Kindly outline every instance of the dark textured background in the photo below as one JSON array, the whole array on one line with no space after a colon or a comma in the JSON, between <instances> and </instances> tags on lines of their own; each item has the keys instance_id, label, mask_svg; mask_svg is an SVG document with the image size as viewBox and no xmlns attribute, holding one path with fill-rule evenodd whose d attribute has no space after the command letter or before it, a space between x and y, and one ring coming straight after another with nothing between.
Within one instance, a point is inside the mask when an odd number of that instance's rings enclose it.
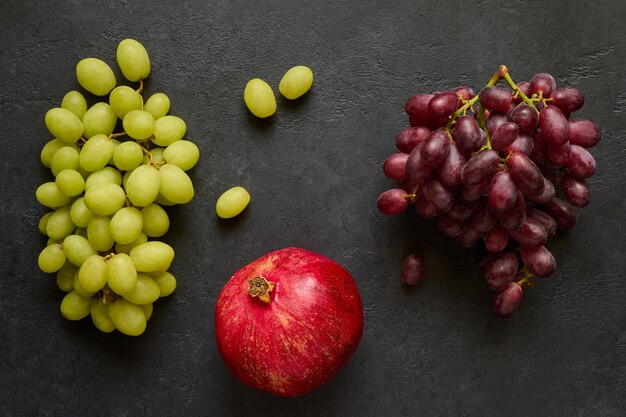
<instances>
[{"instance_id":1,"label":"dark textured background","mask_svg":"<svg viewBox=\"0 0 626 417\"><path fill-rule=\"evenodd\" d=\"M626 2L618 1L507 1L443 2L439 1L253 2L246 1L136 2L122 0L55 2L4 0L0 5L1 201L0 278L0 415L5 416L503 416L623 416L626 412L626 299L624 227L624 118L626 114L625 37ZM593 151L599 166L591 182L595 198L589 207L580 211L576 228L553 239L548 245L558 260L557 274L528 291L518 312L509 321L498 320L491 312L492 293L483 285L476 266L484 249L463 250L439 234L434 221L419 220L411 213L386 218L375 210L375 198L391 184L381 173L382 160L394 150L393 137L407 123L402 104L411 93L468 84L479 89L501 63L508 65L515 80L527 80L539 70L552 73L560 84L582 88L587 104L580 114L603 126L603 140ZM73 70L79 58L99 56L113 65L116 46L123 37L135 37L145 45L153 61L147 92L165 91L172 99L172 112L188 121L188 137L201 148L201 160L192 173L198 195L190 204L170 211L173 228L165 238L177 252L172 268L180 283L174 296L158 302L146 333L140 338L98 333L88 320L76 323L62 319L57 308L62 297L52 278L38 271L35 260L46 240L37 232L37 220L45 211L34 199L35 188L52 176L39 162L39 150L50 137L42 120L46 111L58 104L66 91L78 87ZM357 353L338 376L318 390L298 399L280 399L247 388L233 378L220 359L214 342L213 307L220 289L236 269L273 249L295 245L318 251L338 261L354 274L365 306L365 333ZM245 109L241 96L246 81L258 75L276 88L285 69L298 64L310 65L315 75L314 87L304 99L289 103L279 97L277 114L268 123L255 120ZM220 192L236 184L246 186L253 198L245 214L233 221L218 221L213 209ZM430 263L425 281L409 291L399 283L399 268L405 252L419 249Z\"/></svg>"}]
</instances>

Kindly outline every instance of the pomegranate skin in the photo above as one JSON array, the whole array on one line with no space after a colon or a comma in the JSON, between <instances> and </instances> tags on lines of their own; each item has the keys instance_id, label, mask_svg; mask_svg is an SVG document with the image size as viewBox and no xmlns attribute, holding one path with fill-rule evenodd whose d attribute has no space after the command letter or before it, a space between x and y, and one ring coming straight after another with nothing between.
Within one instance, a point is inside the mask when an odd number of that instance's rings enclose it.
<instances>
[{"instance_id":1,"label":"pomegranate skin","mask_svg":"<svg viewBox=\"0 0 626 417\"><path fill-rule=\"evenodd\" d=\"M285 248L267 254L237 271L221 291L216 304L215 317L217 347L223 359L235 376L248 385L276 395L288 397L301 395L314 389L326 382L345 365L359 344L363 329L363 316L362 303L355 282L347 271L334 261L316 253L300 248ZM249 294L249 280L260 276L275 284L267 303Z\"/></svg>"}]
</instances>

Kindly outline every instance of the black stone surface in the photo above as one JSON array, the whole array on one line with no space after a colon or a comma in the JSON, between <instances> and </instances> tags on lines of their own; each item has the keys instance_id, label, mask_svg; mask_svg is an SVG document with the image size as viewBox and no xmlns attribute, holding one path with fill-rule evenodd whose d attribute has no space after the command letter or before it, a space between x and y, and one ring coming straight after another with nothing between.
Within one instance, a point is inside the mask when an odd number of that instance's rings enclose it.
<instances>
[{"instance_id":1,"label":"black stone surface","mask_svg":"<svg viewBox=\"0 0 626 417\"><path fill-rule=\"evenodd\" d=\"M0 5L0 186L1 194L0 279L0 416L626 416L626 323L624 147L626 96L624 20L626 3L619 1L508 1L444 2L438 1L254 2L244 1L136 2L123 0L46 2L5 0ZM392 184L381 173L382 160L394 150L393 135L407 124L402 104L410 94L467 84L480 89L500 63L508 65L514 80L527 80L538 71L553 73L560 85L576 86L585 92L586 104L580 115L603 126L603 140L593 151L599 166L591 181L595 200L579 214L576 228L553 239L548 245L559 262L556 274L527 292L519 310L510 320L498 320L491 312L492 293L482 283L477 266L484 249L461 249L438 233L436 224L408 213L387 218L375 209L376 196ZM165 91L172 100L172 112L188 121L188 137L201 147L201 160L191 174L198 194L190 204L170 210L173 229L164 237L178 253L172 268L180 283L175 295L157 303L145 334L138 338L99 333L87 319L77 323L62 320L58 308L62 294L51 277L37 270L36 259L46 240L37 232L37 220L46 210L35 201L34 189L52 176L39 162L39 150L50 137L42 120L47 109L58 105L65 92L78 87L73 69L80 58L96 55L110 63L120 77L114 59L117 43L128 36L144 43L153 61L147 92ZM334 258L352 273L361 290L365 311L365 332L358 351L338 376L314 392L296 399L275 398L235 381L218 356L214 339L213 308L220 289L236 269L273 249L299 245ZM248 78L262 77L276 89L283 72L297 64L310 65L316 77L311 93L294 103L278 98L278 111L270 121L257 121L245 109L241 94ZM245 214L232 221L218 221L213 208L219 193L234 185L245 185L253 199ZM398 282L402 256L415 249L427 257L428 273L421 285L408 290Z\"/></svg>"}]
</instances>

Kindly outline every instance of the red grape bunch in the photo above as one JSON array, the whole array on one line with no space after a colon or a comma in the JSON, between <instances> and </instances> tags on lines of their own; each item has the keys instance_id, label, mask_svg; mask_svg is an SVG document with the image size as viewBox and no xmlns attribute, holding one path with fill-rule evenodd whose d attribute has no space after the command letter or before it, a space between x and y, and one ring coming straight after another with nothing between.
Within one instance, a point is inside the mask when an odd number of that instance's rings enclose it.
<instances>
[{"instance_id":1,"label":"red grape bunch","mask_svg":"<svg viewBox=\"0 0 626 417\"><path fill-rule=\"evenodd\" d=\"M586 207L591 199L591 190L586 180L594 174L596 163L588 149L597 144L601 135L598 125L588 120L571 118L571 114L584 106L584 96L577 88L556 88L555 78L546 73L536 74L531 81L517 84L511 79L506 66L501 66L477 96L468 86L431 94L417 94L409 98L404 105L411 125L397 134L395 141L398 152L390 155L383 164L384 175L399 182L398 186L382 193L377 202L378 210L386 214L397 214L414 203L417 214L424 218L439 217L439 228L444 235L451 237L462 247L472 247L482 239L489 254L480 262L480 269L487 286L495 292L494 311L498 316L507 317L520 305L523 287L534 287L533 277L545 278L553 274L556 268L555 258L545 245L547 239L555 235L557 229L570 229L575 225L576 215L573 207ZM414 284L420 280L425 268L425 261L419 254L410 254L406 259L402 271L403 282ZM496 86L503 78L508 87Z\"/></svg>"}]
</instances>

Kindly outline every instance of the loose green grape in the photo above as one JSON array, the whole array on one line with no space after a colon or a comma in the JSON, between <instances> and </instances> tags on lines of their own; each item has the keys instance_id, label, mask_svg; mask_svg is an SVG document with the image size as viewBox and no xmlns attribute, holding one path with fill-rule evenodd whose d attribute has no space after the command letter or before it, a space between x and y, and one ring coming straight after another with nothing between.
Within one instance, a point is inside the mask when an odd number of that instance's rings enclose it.
<instances>
[{"instance_id":1,"label":"loose green grape","mask_svg":"<svg viewBox=\"0 0 626 417\"><path fill-rule=\"evenodd\" d=\"M164 235L168 231L170 223L168 215L162 207L157 204L151 204L141 209L141 214L143 218L143 225L142 232L151 237L159 237Z\"/></svg>"},{"instance_id":2,"label":"loose green grape","mask_svg":"<svg viewBox=\"0 0 626 417\"><path fill-rule=\"evenodd\" d=\"M184 171L187 171L195 166L199 158L199 149L194 143L186 140L179 140L168 146L163 152L163 159L169 164L176 165Z\"/></svg>"},{"instance_id":3,"label":"loose green grape","mask_svg":"<svg viewBox=\"0 0 626 417\"><path fill-rule=\"evenodd\" d=\"M107 280L106 272L107 264L101 256L97 255L92 255L85 260L81 266L78 273L78 279L81 287L86 291L94 293L98 291L106 284Z\"/></svg>"},{"instance_id":4,"label":"loose green grape","mask_svg":"<svg viewBox=\"0 0 626 417\"><path fill-rule=\"evenodd\" d=\"M62 207L70 203L70 197L65 196L58 188L54 182L46 182L38 187L36 191L36 198L38 202L47 207L54 208Z\"/></svg>"},{"instance_id":5,"label":"loose green grape","mask_svg":"<svg viewBox=\"0 0 626 417\"><path fill-rule=\"evenodd\" d=\"M109 137L102 134L96 134L86 141L81 149L79 156L79 161L80 165L84 170L92 172L104 168L112 158L115 146Z\"/></svg>"},{"instance_id":6,"label":"loose green grape","mask_svg":"<svg viewBox=\"0 0 626 417\"><path fill-rule=\"evenodd\" d=\"M133 207L124 207L115 213L111 219L110 226L111 235L116 242L122 244L129 244L136 240L142 231L143 225L143 217L141 212L137 209Z\"/></svg>"},{"instance_id":7,"label":"loose green grape","mask_svg":"<svg viewBox=\"0 0 626 417\"><path fill-rule=\"evenodd\" d=\"M113 131L117 122L117 117L108 104L103 102L98 102L88 109L83 117L82 122L84 126L84 136L88 139L98 134L102 134L108 137Z\"/></svg>"},{"instance_id":8,"label":"loose green grape","mask_svg":"<svg viewBox=\"0 0 626 417\"><path fill-rule=\"evenodd\" d=\"M64 265L59 270L56 275L56 281L58 288L65 292L69 292L73 290L74 286L73 287L74 276L77 271L77 267L70 262L71 261L66 261Z\"/></svg>"},{"instance_id":9,"label":"loose green grape","mask_svg":"<svg viewBox=\"0 0 626 417\"><path fill-rule=\"evenodd\" d=\"M146 321L147 321L151 318L153 311L153 305L151 302L150 304L140 305L140 307L143 311L146 317Z\"/></svg>"},{"instance_id":10,"label":"loose green grape","mask_svg":"<svg viewBox=\"0 0 626 417\"><path fill-rule=\"evenodd\" d=\"M150 154L144 154L142 161L142 164L147 164L151 161L157 164L161 162L164 162L163 153L165 149L165 148L160 147L156 147L149 150Z\"/></svg>"},{"instance_id":11,"label":"loose green grape","mask_svg":"<svg viewBox=\"0 0 626 417\"><path fill-rule=\"evenodd\" d=\"M160 289L160 297L164 297L168 296L173 293L176 288L177 284L176 278L170 273L166 271L155 277L154 279L159 287Z\"/></svg>"},{"instance_id":12,"label":"loose green grape","mask_svg":"<svg viewBox=\"0 0 626 417\"><path fill-rule=\"evenodd\" d=\"M112 332L116 329L115 325L109 316L107 304L103 303L103 299L96 299L91 302L90 312L93 323L97 329L103 332L108 333Z\"/></svg>"},{"instance_id":13,"label":"loose green grape","mask_svg":"<svg viewBox=\"0 0 626 417\"><path fill-rule=\"evenodd\" d=\"M79 153L77 149L72 147L67 146L61 148L53 155L51 159L50 166L52 173L56 176L61 171L66 169L77 170L79 166Z\"/></svg>"},{"instance_id":14,"label":"loose green grape","mask_svg":"<svg viewBox=\"0 0 626 417\"><path fill-rule=\"evenodd\" d=\"M74 143L83 135L84 129L83 123L81 121L75 114L68 110L63 108L53 108L48 111L45 116L45 124L54 137L64 142L72 144Z\"/></svg>"},{"instance_id":15,"label":"loose green grape","mask_svg":"<svg viewBox=\"0 0 626 417\"><path fill-rule=\"evenodd\" d=\"M174 251L172 247L162 242L156 241L150 241L137 246L131 250L130 257L137 270L141 272L148 272L168 269L174 257Z\"/></svg>"},{"instance_id":16,"label":"loose green grape","mask_svg":"<svg viewBox=\"0 0 626 417\"><path fill-rule=\"evenodd\" d=\"M80 267L88 257L98 254L95 249L85 237L74 234L66 237L63 242L63 249L66 256L69 261L76 266Z\"/></svg>"},{"instance_id":17,"label":"loose green grape","mask_svg":"<svg viewBox=\"0 0 626 417\"><path fill-rule=\"evenodd\" d=\"M129 244L124 245L117 243L115 245L115 252L118 253L124 253L128 255L133 248L139 245L148 241L148 238L146 234L142 232L137 239Z\"/></svg>"},{"instance_id":18,"label":"loose green grape","mask_svg":"<svg viewBox=\"0 0 626 417\"><path fill-rule=\"evenodd\" d=\"M175 165L169 164L165 164L159 168L160 180L160 186L159 190L160 194L168 200L176 204L184 204L190 201L194 195L194 189L190 178L184 171Z\"/></svg>"},{"instance_id":19,"label":"loose green grape","mask_svg":"<svg viewBox=\"0 0 626 417\"><path fill-rule=\"evenodd\" d=\"M173 206L176 204L168 200L159 193L157 196L157 197L154 202L162 206Z\"/></svg>"},{"instance_id":20,"label":"loose green grape","mask_svg":"<svg viewBox=\"0 0 626 417\"><path fill-rule=\"evenodd\" d=\"M123 299L120 299L108 305L107 303L109 316L119 331L126 335L135 336L141 335L145 331L146 325L146 317L142 309L138 306Z\"/></svg>"},{"instance_id":21,"label":"loose green grape","mask_svg":"<svg viewBox=\"0 0 626 417\"><path fill-rule=\"evenodd\" d=\"M117 185L121 185L122 181L122 174L117 170L111 167L105 167L101 169L92 173L87 177L85 185L85 190L87 191L93 186L97 184L106 184L108 183Z\"/></svg>"},{"instance_id":22,"label":"loose green grape","mask_svg":"<svg viewBox=\"0 0 626 417\"><path fill-rule=\"evenodd\" d=\"M81 120L87 109L87 103L83 95L79 91L72 90L67 93L63 98L61 103L61 107L70 111L76 115Z\"/></svg>"},{"instance_id":23,"label":"loose green grape","mask_svg":"<svg viewBox=\"0 0 626 417\"><path fill-rule=\"evenodd\" d=\"M135 90L127 86L118 86L110 93L109 102L111 108L119 119L123 119L127 113L133 110L142 110L143 101L142 96Z\"/></svg>"},{"instance_id":24,"label":"loose green grape","mask_svg":"<svg viewBox=\"0 0 626 417\"><path fill-rule=\"evenodd\" d=\"M101 60L96 58L85 58L78 62L76 69L76 73L79 84L88 91L98 96L105 96L116 86L116 79L114 74L108 64Z\"/></svg>"},{"instance_id":25,"label":"loose green grape","mask_svg":"<svg viewBox=\"0 0 626 417\"><path fill-rule=\"evenodd\" d=\"M257 117L262 118L268 117L274 114L276 110L276 101L274 93L269 85L261 79L257 78L252 78L246 85L244 91L244 101L249 110Z\"/></svg>"},{"instance_id":26,"label":"loose green grape","mask_svg":"<svg viewBox=\"0 0 626 417\"><path fill-rule=\"evenodd\" d=\"M222 194L218 199L216 205L216 212L218 216L225 219L234 217L241 213L246 208L250 201L250 194L242 187L233 187Z\"/></svg>"},{"instance_id":27,"label":"loose green grape","mask_svg":"<svg viewBox=\"0 0 626 417\"><path fill-rule=\"evenodd\" d=\"M303 66L295 66L287 71L282 78L279 84L279 90L283 96L292 100L298 98L306 93L311 88L313 81L313 74L310 68Z\"/></svg>"},{"instance_id":28,"label":"loose green grape","mask_svg":"<svg viewBox=\"0 0 626 417\"><path fill-rule=\"evenodd\" d=\"M60 308L61 313L66 319L75 321L84 318L90 314L91 299L80 296L76 291L72 291L66 294L61 303Z\"/></svg>"},{"instance_id":29,"label":"loose green grape","mask_svg":"<svg viewBox=\"0 0 626 417\"><path fill-rule=\"evenodd\" d=\"M65 169L57 174L55 182L59 190L65 195L69 197L73 197L81 194L84 190L85 185L85 181L80 173L74 170L69 169Z\"/></svg>"},{"instance_id":30,"label":"loose green grape","mask_svg":"<svg viewBox=\"0 0 626 417\"><path fill-rule=\"evenodd\" d=\"M116 56L118 64L125 78L134 82L147 78L150 73L150 61L147 52L142 44L133 39L123 39L118 46Z\"/></svg>"},{"instance_id":31,"label":"loose green grape","mask_svg":"<svg viewBox=\"0 0 626 417\"><path fill-rule=\"evenodd\" d=\"M88 222L90 218L94 215L86 206L84 202L84 198L80 197L71 204L70 211L70 218L73 224L81 228L87 227Z\"/></svg>"},{"instance_id":32,"label":"loose green grape","mask_svg":"<svg viewBox=\"0 0 626 417\"><path fill-rule=\"evenodd\" d=\"M181 118L171 115L164 116L156 120L154 124L154 137L151 141L158 146L166 147L178 140L182 139L186 132L186 123Z\"/></svg>"},{"instance_id":33,"label":"loose green grape","mask_svg":"<svg viewBox=\"0 0 626 417\"><path fill-rule=\"evenodd\" d=\"M38 224L38 228L40 232L41 233L47 236L47 223L49 219L54 212L48 212L41 217Z\"/></svg>"},{"instance_id":34,"label":"loose green grape","mask_svg":"<svg viewBox=\"0 0 626 417\"><path fill-rule=\"evenodd\" d=\"M69 144L65 142L55 138L47 142L42 149L40 156L41 161L44 166L50 167L52 158L57 151L63 147L72 147L78 151L75 144Z\"/></svg>"},{"instance_id":35,"label":"loose green grape","mask_svg":"<svg viewBox=\"0 0 626 417\"><path fill-rule=\"evenodd\" d=\"M76 271L73 282L74 290L72 290L82 297L88 298L93 296L95 294L92 292L90 292L82 288L80 284L79 277L79 271Z\"/></svg>"},{"instance_id":36,"label":"loose green grape","mask_svg":"<svg viewBox=\"0 0 626 417\"><path fill-rule=\"evenodd\" d=\"M155 199L159 192L161 177L158 170L154 167L150 165L142 165L133 170L128 178L125 189L129 199L136 206L144 207L152 203Z\"/></svg>"},{"instance_id":37,"label":"loose green grape","mask_svg":"<svg viewBox=\"0 0 626 417\"><path fill-rule=\"evenodd\" d=\"M114 240L110 232L110 218L103 216L94 216L89 219L87 230L87 238L91 246L99 252L104 252L109 250L114 244Z\"/></svg>"},{"instance_id":38,"label":"loose green grape","mask_svg":"<svg viewBox=\"0 0 626 417\"><path fill-rule=\"evenodd\" d=\"M38 263L39 267L43 272L50 273L56 272L62 268L66 261L66 257L63 251L62 245L57 244L53 244L45 247L40 253L38 259Z\"/></svg>"},{"instance_id":39,"label":"loose green grape","mask_svg":"<svg viewBox=\"0 0 626 417\"><path fill-rule=\"evenodd\" d=\"M108 216L116 212L124 206L126 197L123 189L119 185L108 183L102 183L91 186L85 193L84 200L86 207L95 214L101 216Z\"/></svg>"},{"instance_id":40,"label":"loose green grape","mask_svg":"<svg viewBox=\"0 0 626 417\"><path fill-rule=\"evenodd\" d=\"M71 220L70 213L70 206L66 205L56 210L50 217L46 225L46 234L52 239L61 241L75 230L75 226Z\"/></svg>"},{"instance_id":41,"label":"loose green grape","mask_svg":"<svg viewBox=\"0 0 626 417\"><path fill-rule=\"evenodd\" d=\"M119 144L115 149L113 155L113 162L117 168L123 171L131 171L136 168L142 163L143 157L143 152L140 145L133 141L128 141Z\"/></svg>"},{"instance_id":42,"label":"loose green grape","mask_svg":"<svg viewBox=\"0 0 626 417\"><path fill-rule=\"evenodd\" d=\"M167 115L170 109L170 101L167 95L163 93L156 93L149 97L144 106L143 110L148 112L152 114L155 120Z\"/></svg>"},{"instance_id":43,"label":"loose green grape","mask_svg":"<svg viewBox=\"0 0 626 417\"><path fill-rule=\"evenodd\" d=\"M137 271L130 257L124 253L118 253L110 258L106 263L106 276L109 287L116 293L120 295L125 295L132 291L137 282Z\"/></svg>"},{"instance_id":44,"label":"loose green grape","mask_svg":"<svg viewBox=\"0 0 626 417\"><path fill-rule=\"evenodd\" d=\"M135 287L129 292L123 295L125 299L135 304L142 305L153 303L155 301L160 297L160 290L158 284L149 276L142 274L137 274L137 281Z\"/></svg>"},{"instance_id":45,"label":"loose green grape","mask_svg":"<svg viewBox=\"0 0 626 417\"><path fill-rule=\"evenodd\" d=\"M151 114L142 110L131 110L123 117L123 126L126 133L132 138L138 140L144 140L150 138L155 130L155 120Z\"/></svg>"}]
</instances>

